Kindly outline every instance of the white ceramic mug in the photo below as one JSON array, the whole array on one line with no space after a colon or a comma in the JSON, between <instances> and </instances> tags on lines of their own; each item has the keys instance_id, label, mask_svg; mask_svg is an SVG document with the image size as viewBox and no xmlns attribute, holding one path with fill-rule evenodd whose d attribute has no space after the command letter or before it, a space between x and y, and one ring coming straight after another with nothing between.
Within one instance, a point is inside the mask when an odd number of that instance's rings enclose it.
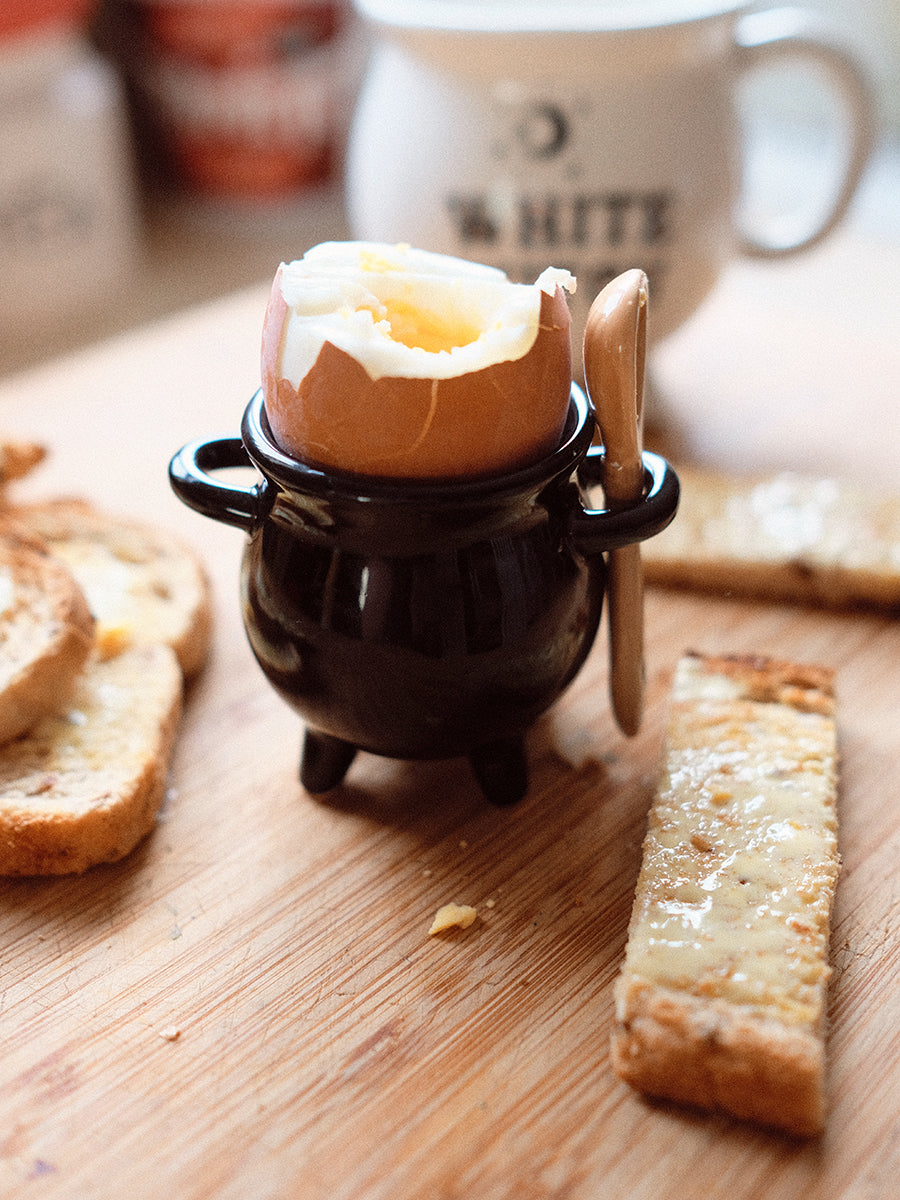
<instances>
[{"instance_id":1,"label":"white ceramic mug","mask_svg":"<svg viewBox=\"0 0 900 1200\"><path fill-rule=\"evenodd\" d=\"M500 266L516 279L531 281L548 265L569 268L578 278L578 294L572 299L574 363L580 370L580 338L591 300L611 278L634 266L648 272L652 297L651 337L656 341L680 325L707 295L725 263L736 253L776 257L796 252L824 237L847 212L875 138L874 102L864 69L817 17L791 7L752 12L746 3L707 0L356 0L373 33L373 46L350 134L346 164L348 214L354 237L403 242ZM776 244L741 230L740 196L744 171L744 148L735 94L742 74L789 59L812 61L838 96L850 131L833 201L815 224Z\"/></svg>"}]
</instances>

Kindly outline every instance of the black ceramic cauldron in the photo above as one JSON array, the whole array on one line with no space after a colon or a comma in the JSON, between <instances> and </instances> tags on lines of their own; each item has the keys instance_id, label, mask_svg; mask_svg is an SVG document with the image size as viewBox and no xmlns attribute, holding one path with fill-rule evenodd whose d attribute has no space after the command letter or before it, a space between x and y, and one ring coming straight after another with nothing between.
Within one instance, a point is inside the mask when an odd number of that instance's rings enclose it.
<instances>
[{"instance_id":1,"label":"black ceramic cauldron","mask_svg":"<svg viewBox=\"0 0 900 1200\"><path fill-rule=\"evenodd\" d=\"M338 785L358 749L396 758L433 759L467 756L486 797L496 804L515 803L528 789L524 737L531 724L557 699L584 663L598 629L605 584L605 551L652 537L670 523L678 504L679 480L664 459L645 453L647 484L642 500L619 511L587 508L584 486L599 481L603 448L593 444L594 412L582 391L573 384L566 429L554 454L507 475L444 482L375 478L306 466L284 454L271 437L260 391L246 407L240 437L198 441L179 451L170 464L170 484L183 502L207 516L248 532L241 573L242 614L250 645L268 681L305 721L300 780L314 794ZM230 486L211 471L253 464L263 478L254 486Z\"/></svg>"}]
</instances>

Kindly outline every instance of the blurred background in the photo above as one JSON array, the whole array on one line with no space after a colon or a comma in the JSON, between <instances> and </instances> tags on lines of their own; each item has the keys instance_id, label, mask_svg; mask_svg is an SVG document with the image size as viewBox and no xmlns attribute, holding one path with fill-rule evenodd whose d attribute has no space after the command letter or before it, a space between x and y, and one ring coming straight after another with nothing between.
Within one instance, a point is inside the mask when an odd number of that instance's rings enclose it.
<instances>
[{"instance_id":1,"label":"blurred background","mask_svg":"<svg viewBox=\"0 0 900 1200\"><path fill-rule=\"evenodd\" d=\"M315 242L349 236L342 186L343 148L368 50L368 33L348 0L0 0L0 376L244 286L270 281L279 260L299 257ZM900 240L900 0L804 0L838 22L867 63L878 90L881 126L878 146L850 218ZM789 197L799 174L829 168L822 98L813 79L779 73L749 85L741 102L748 135L761 152L751 156L747 192ZM765 178L755 178L752 163L765 163Z\"/></svg>"}]
</instances>

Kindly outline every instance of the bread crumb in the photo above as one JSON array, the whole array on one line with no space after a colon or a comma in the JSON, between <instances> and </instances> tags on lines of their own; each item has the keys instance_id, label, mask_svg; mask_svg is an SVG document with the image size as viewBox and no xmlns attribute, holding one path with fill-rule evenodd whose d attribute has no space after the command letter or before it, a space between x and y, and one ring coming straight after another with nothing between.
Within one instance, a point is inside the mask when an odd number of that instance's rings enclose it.
<instances>
[{"instance_id":1,"label":"bread crumb","mask_svg":"<svg viewBox=\"0 0 900 1200\"><path fill-rule=\"evenodd\" d=\"M473 906L450 903L441 907L437 912L429 930L429 936L433 935L454 927L465 929L472 925L477 916L477 911Z\"/></svg>"},{"instance_id":2,"label":"bread crumb","mask_svg":"<svg viewBox=\"0 0 900 1200\"><path fill-rule=\"evenodd\" d=\"M169 1042L177 1041L181 1035L181 1030L176 1026L167 1026L159 1032L160 1037Z\"/></svg>"}]
</instances>

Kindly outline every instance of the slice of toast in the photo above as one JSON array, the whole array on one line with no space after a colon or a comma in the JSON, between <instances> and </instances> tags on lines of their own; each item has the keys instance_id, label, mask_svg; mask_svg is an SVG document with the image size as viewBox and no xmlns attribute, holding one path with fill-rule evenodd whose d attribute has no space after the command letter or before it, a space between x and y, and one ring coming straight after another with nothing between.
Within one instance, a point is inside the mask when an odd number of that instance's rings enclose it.
<instances>
[{"instance_id":1,"label":"slice of toast","mask_svg":"<svg viewBox=\"0 0 900 1200\"><path fill-rule=\"evenodd\" d=\"M94 621L81 589L69 569L36 541L10 527L0 530L0 746L30 729L40 717L59 708L65 702L94 645Z\"/></svg>"},{"instance_id":2,"label":"slice of toast","mask_svg":"<svg viewBox=\"0 0 900 1200\"><path fill-rule=\"evenodd\" d=\"M92 659L79 678L69 704L56 715L44 716L28 733L5 746L0 754L0 875L15 876L79 873L99 863L116 861L129 853L152 827L165 793L168 765L181 709L183 677L174 652L162 644L130 647L108 660Z\"/></svg>"},{"instance_id":3,"label":"slice of toast","mask_svg":"<svg viewBox=\"0 0 900 1200\"><path fill-rule=\"evenodd\" d=\"M847 608L857 606L900 609L900 498L838 480L783 473L763 478L738 478L679 466L681 500L677 521L642 547L645 578L649 583Z\"/></svg>"},{"instance_id":4,"label":"slice of toast","mask_svg":"<svg viewBox=\"0 0 900 1200\"><path fill-rule=\"evenodd\" d=\"M197 673L206 659L211 638L212 608L209 581L196 554L168 531L103 511L78 498L62 498L43 502L19 505L9 510L11 517L41 539L69 568L81 586L97 622L97 643L100 656L113 656L125 646L150 643L165 643L174 649L186 678Z\"/></svg>"},{"instance_id":5,"label":"slice of toast","mask_svg":"<svg viewBox=\"0 0 900 1200\"><path fill-rule=\"evenodd\" d=\"M689 655L679 663L674 682L663 771L650 814L622 972L615 986L616 1023L612 1039L613 1067L623 1080L650 1095L726 1112L804 1136L820 1132L824 1118L825 1029L830 915L838 872L836 797L837 758L832 675L829 670L761 659Z\"/></svg>"}]
</instances>

